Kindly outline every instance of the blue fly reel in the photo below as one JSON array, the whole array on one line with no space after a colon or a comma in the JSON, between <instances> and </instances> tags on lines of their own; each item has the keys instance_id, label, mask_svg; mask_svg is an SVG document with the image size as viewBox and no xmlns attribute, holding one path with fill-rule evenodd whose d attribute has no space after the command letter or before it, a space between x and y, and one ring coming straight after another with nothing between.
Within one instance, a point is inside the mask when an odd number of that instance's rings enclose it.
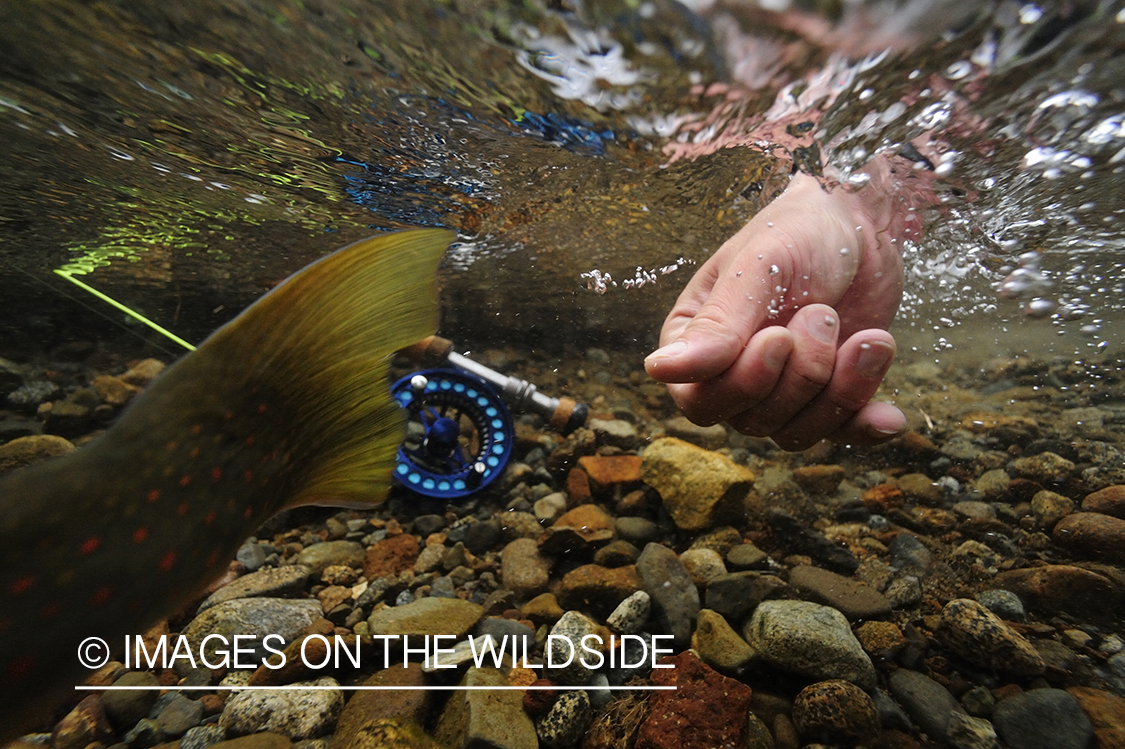
<instances>
[{"instance_id":1,"label":"blue fly reel","mask_svg":"<svg viewBox=\"0 0 1125 749\"><path fill-rule=\"evenodd\" d=\"M414 373L397 381L392 388L392 395L408 413L407 434L398 451L395 477L403 486L422 495L444 499L459 499L479 490L493 481L501 474L511 454L514 441L514 430L509 409L488 383L467 373L450 369L428 369Z\"/></svg>"}]
</instances>

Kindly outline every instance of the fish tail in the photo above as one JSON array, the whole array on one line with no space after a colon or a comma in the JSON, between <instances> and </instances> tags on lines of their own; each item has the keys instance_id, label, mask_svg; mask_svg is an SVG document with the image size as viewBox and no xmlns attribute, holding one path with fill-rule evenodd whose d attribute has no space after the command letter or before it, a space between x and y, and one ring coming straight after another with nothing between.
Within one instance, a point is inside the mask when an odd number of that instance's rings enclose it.
<instances>
[{"instance_id":1,"label":"fish tail","mask_svg":"<svg viewBox=\"0 0 1125 749\"><path fill-rule=\"evenodd\" d=\"M218 331L199 348L204 355L214 348L213 361L237 361L246 378L240 387L263 395L262 409L279 404L279 428L294 436L287 449L294 453L292 460L307 467L293 493L286 497L286 507L307 504L377 504L385 498L402 432L402 412L391 396L386 374L390 354L433 333L437 328L438 307L435 278L438 262L455 236L451 231L427 229L388 234L360 241L314 263L258 301L231 324Z\"/></svg>"}]
</instances>

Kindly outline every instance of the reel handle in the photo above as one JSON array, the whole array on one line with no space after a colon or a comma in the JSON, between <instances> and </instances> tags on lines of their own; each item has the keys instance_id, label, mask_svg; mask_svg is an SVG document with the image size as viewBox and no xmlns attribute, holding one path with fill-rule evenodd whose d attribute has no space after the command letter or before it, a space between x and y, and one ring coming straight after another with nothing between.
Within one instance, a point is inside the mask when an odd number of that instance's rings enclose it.
<instances>
[{"instance_id":1,"label":"reel handle","mask_svg":"<svg viewBox=\"0 0 1125 749\"><path fill-rule=\"evenodd\" d=\"M426 367L436 367L451 365L466 371L498 387L510 401L515 410L536 412L547 420L552 428L565 436L586 423L589 411L588 406L569 398L553 398L540 393L534 384L521 379L504 375L452 351L453 341L434 335L400 350L400 353Z\"/></svg>"}]
</instances>

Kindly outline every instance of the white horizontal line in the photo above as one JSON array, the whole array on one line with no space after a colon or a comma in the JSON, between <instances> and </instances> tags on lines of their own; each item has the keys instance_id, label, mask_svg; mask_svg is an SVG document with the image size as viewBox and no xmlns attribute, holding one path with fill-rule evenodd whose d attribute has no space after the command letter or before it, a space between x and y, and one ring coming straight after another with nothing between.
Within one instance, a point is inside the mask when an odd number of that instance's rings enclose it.
<instances>
[{"instance_id":1,"label":"white horizontal line","mask_svg":"<svg viewBox=\"0 0 1125 749\"><path fill-rule=\"evenodd\" d=\"M245 690L278 691L288 690L317 691L329 690L350 691L406 690L413 691L472 691L476 690L565 691L657 691L676 690L677 686L374 686L283 685L279 686L154 686L148 685L126 686L103 686L75 685L75 691L107 691L114 690L137 691L145 690L192 691L241 691Z\"/></svg>"}]
</instances>

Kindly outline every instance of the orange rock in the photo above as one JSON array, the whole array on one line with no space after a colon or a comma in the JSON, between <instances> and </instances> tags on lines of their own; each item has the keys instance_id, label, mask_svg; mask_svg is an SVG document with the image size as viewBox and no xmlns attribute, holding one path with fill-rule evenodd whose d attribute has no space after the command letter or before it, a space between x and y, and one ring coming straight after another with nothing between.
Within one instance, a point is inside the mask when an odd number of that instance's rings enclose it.
<instances>
[{"instance_id":1,"label":"orange rock","mask_svg":"<svg viewBox=\"0 0 1125 749\"><path fill-rule=\"evenodd\" d=\"M1068 515L1057 522L1052 532L1052 539L1059 544L1093 557L1101 557L1116 561L1125 561L1125 519L1091 512L1081 512Z\"/></svg>"},{"instance_id":2,"label":"orange rock","mask_svg":"<svg viewBox=\"0 0 1125 749\"><path fill-rule=\"evenodd\" d=\"M1096 745L1099 749L1125 749L1125 699L1105 691L1088 687L1069 687L1065 690L1075 698L1094 726Z\"/></svg>"},{"instance_id":3,"label":"orange rock","mask_svg":"<svg viewBox=\"0 0 1125 749\"><path fill-rule=\"evenodd\" d=\"M579 465L596 485L607 486L632 482L640 482L642 457L635 455L619 455L617 456L584 456L579 459Z\"/></svg>"},{"instance_id":4,"label":"orange rock","mask_svg":"<svg viewBox=\"0 0 1125 749\"><path fill-rule=\"evenodd\" d=\"M403 533L396 536L391 536L376 543L366 551L363 569L368 580L395 575L412 568L420 552L418 540L412 535Z\"/></svg>"},{"instance_id":5,"label":"orange rock","mask_svg":"<svg viewBox=\"0 0 1125 749\"><path fill-rule=\"evenodd\" d=\"M1107 487L1086 496L1081 505L1082 511L1100 513L1120 518L1125 518L1125 485L1117 485Z\"/></svg>"},{"instance_id":6,"label":"orange rock","mask_svg":"<svg viewBox=\"0 0 1125 749\"><path fill-rule=\"evenodd\" d=\"M863 493L861 500L867 509L880 514L885 514L891 509L902 507L903 503L903 492L890 483L884 483L871 488Z\"/></svg>"},{"instance_id":7,"label":"orange rock","mask_svg":"<svg viewBox=\"0 0 1125 749\"><path fill-rule=\"evenodd\" d=\"M570 527L575 529L580 535L593 534L600 531L612 530L614 526L614 521L612 517L597 505L591 504L585 504L568 511L555 520L551 527Z\"/></svg>"},{"instance_id":8,"label":"orange rock","mask_svg":"<svg viewBox=\"0 0 1125 749\"><path fill-rule=\"evenodd\" d=\"M580 468L573 468L568 472L566 489L571 503L578 505L585 504L591 501L591 493L589 479L586 473Z\"/></svg>"}]
</instances>

